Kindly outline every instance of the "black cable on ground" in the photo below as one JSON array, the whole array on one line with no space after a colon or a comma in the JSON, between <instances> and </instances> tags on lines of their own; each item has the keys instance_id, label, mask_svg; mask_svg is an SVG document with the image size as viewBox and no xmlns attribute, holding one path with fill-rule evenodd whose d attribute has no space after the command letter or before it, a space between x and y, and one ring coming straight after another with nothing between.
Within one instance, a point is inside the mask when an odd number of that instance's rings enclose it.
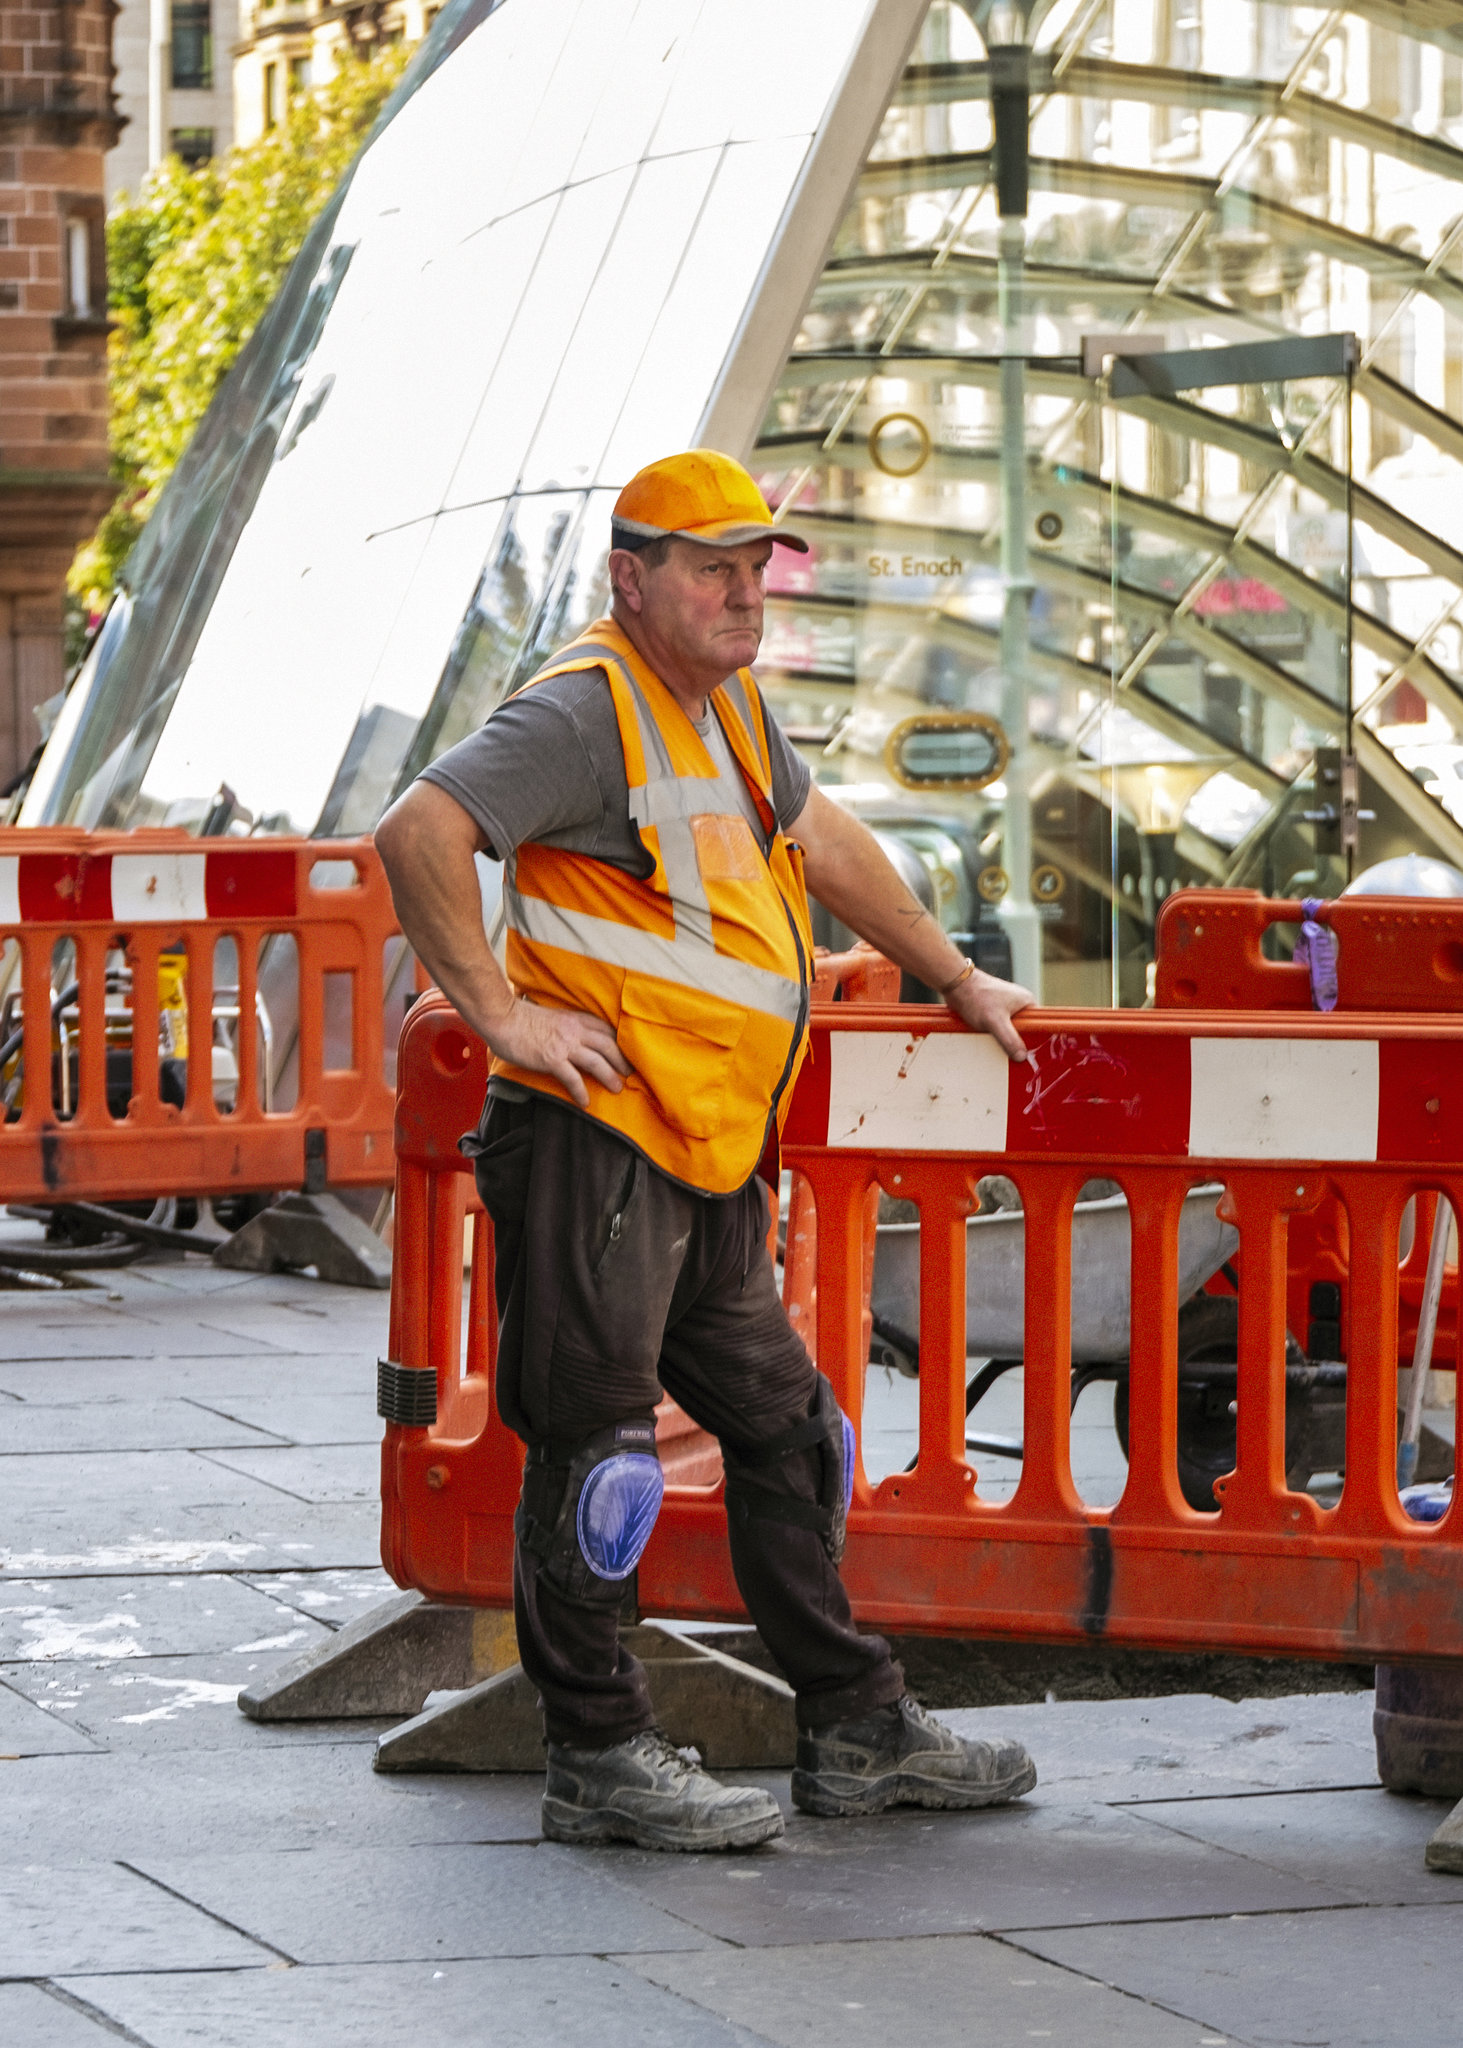
<instances>
[{"instance_id":1,"label":"black cable on ground","mask_svg":"<svg viewBox=\"0 0 1463 2048\"><path fill-rule=\"evenodd\" d=\"M12 1206L10 1214L25 1214L43 1221L69 1212L104 1226L111 1232L134 1240L143 1246L192 1251L208 1257L228 1241L228 1234L212 1234L181 1229L152 1222L100 1204L78 1201L55 1205L51 1211L27 1205L23 1210Z\"/></svg>"},{"instance_id":2,"label":"black cable on ground","mask_svg":"<svg viewBox=\"0 0 1463 2048\"><path fill-rule=\"evenodd\" d=\"M126 1266L140 1259L148 1248L144 1243L125 1242L62 1250L43 1247L0 1246L0 1267L12 1270L28 1270L40 1273L61 1273L72 1270L105 1269Z\"/></svg>"}]
</instances>

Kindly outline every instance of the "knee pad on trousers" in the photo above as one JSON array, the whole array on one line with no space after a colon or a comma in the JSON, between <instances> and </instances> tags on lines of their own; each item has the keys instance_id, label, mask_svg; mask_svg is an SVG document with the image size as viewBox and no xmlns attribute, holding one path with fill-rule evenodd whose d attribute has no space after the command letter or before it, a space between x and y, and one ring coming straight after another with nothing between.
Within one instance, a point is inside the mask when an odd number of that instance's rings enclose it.
<instances>
[{"instance_id":1,"label":"knee pad on trousers","mask_svg":"<svg viewBox=\"0 0 1463 2048\"><path fill-rule=\"evenodd\" d=\"M546 1578L570 1598L614 1605L643 1554L658 1515L663 1491L663 1473L655 1450L654 1421L621 1424L597 1433L564 1457L555 1457L555 1445L532 1445L525 1469L522 1498L515 1518L515 1533L521 1546L538 1557Z\"/></svg>"},{"instance_id":2,"label":"knee pad on trousers","mask_svg":"<svg viewBox=\"0 0 1463 2048\"><path fill-rule=\"evenodd\" d=\"M744 1523L757 1519L813 1529L818 1533L833 1564L840 1562L845 1547L847 1514L852 1498L856 1445L852 1424L839 1405L830 1381L819 1372L810 1416L778 1436L755 1445L723 1441L728 1515ZM809 1453L814 1463L815 1500L811 1502L774 1490L756 1475Z\"/></svg>"}]
</instances>

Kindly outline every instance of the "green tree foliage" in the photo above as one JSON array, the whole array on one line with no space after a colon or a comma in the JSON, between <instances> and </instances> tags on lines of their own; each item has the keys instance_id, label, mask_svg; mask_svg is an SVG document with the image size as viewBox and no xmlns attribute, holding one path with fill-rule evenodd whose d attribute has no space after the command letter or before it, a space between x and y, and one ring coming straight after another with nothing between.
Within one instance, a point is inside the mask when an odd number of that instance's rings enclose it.
<instances>
[{"instance_id":1,"label":"green tree foliage","mask_svg":"<svg viewBox=\"0 0 1463 2048\"><path fill-rule=\"evenodd\" d=\"M409 51L397 43L365 56L342 52L332 81L293 100L285 120L254 143L193 169L170 157L146 180L135 199L122 194L108 221L109 300L115 326L108 345L113 464L123 489L92 538L79 550L69 578L72 593L93 615L103 608L142 526L223 377L269 303L303 240L405 67Z\"/></svg>"}]
</instances>

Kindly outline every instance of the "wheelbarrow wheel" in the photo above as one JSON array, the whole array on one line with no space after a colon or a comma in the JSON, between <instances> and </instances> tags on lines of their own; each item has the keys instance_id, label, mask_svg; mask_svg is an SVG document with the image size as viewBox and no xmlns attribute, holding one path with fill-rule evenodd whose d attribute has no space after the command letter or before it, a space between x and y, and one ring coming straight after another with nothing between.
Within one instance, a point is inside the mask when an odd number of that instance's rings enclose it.
<instances>
[{"instance_id":1,"label":"wheelbarrow wheel","mask_svg":"<svg viewBox=\"0 0 1463 2048\"><path fill-rule=\"evenodd\" d=\"M1198 1511L1216 1512L1213 1483L1235 1469L1238 1424L1230 1406L1235 1397L1235 1381L1226 1374L1204 1380L1183 1377L1184 1366L1238 1367L1238 1298L1200 1294L1181 1306L1178 1321L1178 1356L1177 1475L1184 1500ZM1288 1385L1286 1416L1286 1479L1292 1490L1303 1491L1311 1476L1308 1449L1309 1389ZM1125 1457L1129 1454L1129 1388L1126 1376L1115 1387L1114 1423ZM1305 1365L1304 1352L1287 1331L1286 1366Z\"/></svg>"}]
</instances>

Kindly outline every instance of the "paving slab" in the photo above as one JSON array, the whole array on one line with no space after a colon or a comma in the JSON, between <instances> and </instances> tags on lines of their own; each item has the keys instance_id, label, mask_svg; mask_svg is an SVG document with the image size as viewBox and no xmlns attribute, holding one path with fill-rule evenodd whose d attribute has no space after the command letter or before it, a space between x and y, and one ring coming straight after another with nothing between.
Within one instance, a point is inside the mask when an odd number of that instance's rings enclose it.
<instances>
[{"instance_id":1,"label":"paving slab","mask_svg":"<svg viewBox=\"0 0 1463 2048\"><path fill-rule=\"evenodd\" d=\"M1331 1886L1368 1905L1436 1905L1439 1901L1439 1877L1424 1868L1423 1854L1428 1839L1454 1803L1394 1795L1379 1788L1363 1791L1291 1793L1245 1798L1207 1798L1133 1808L1136 1817L1284 1871Z\"/></svg>"},{"instance_id":2,"label":"paving slab","mask_svg":"<svg viewBox=\"0 0 1463 2048\"><path fill-rule=\"evenodd\" d=\"M345 1845L358 1852L441 1843L537 1844L543 1778L537 1773L501 1776L377 1774L371 1769L375 1722L343 1740L338 1727L322 1739L213 1748L175 1745L87 1750L85 1756L39 1756L0 1765L4 1826L0 1833L0 1862L187 1859L211 1842L235 1852L284 1852Z\"/></svg>"},{"instance_id":3,"label":"paving slab","mask_svg":"<svg viewBox=\"0 0 1463 2048\"><path fill-rule=\"evenodd\" d=\"M192 1326L242 1348L261 1341L283 1351L309 1352L327 1336L333 1345L358 1341L372 1361L388 1347L388 1297L382 1292L336 1288L329 1299L255 1299L236 1293L211 1297L206 1303L195 1304ZM360 1302L341 1303L340 1294L359 1296Z\"/></svg>"},{"instance_id":4,"label":"paving slab","mask_svg":"<svg viewBox=\"0 0 1463 2048\"><path fill-rule=\"evenodd\" d=\"M345 1625L396 1595L399 1589L380 1567L241 1575L245 1581L273 1598L332 1627Z\"/></svg>"},{"instance_id":5,"label":"paving slab","mask_svg":"<svg viewBox=\"0 0 1463 2048\"><path fill-rule=\"evenodd\" d=\"M114 2031L98 2018L90 2017L75 2004L34 1984L13 1982L0 1985L0 2039L23 2048L105 2048L117 2039Z\"/></svg>"},{"instance_id":6,"label":"paving slab","mask_svg":"<svg viewBox=\"0 0 1463 2048\"><path fill-rule=\"evenodd\" d=\"M0 1404L0 1458L46 1454L63 1457L92 1452L148 1452L167 1448L214 1449L270 1445L278 1440L276 1434L235 1420L181 1398L132 1399L120 1394L101 1401L47 1403L14 1399ZM0 1465L0 1484L7 1469Z\"/></svg>"},{"instance_id":7,"label":"paving slab","mask_svg":"<svg viewBox=\"0 0 1463 2048\"><path fill-rule=\"evenodd\" d=\"M120 1270L115 1282L129 1298L142 1299L176 1295L201 1299L234 1291L256 1296L266 1291L274 1293L295 1283L290 1276L257 1274L213 1265L211 1259L186 1257L178 1261L150 1260Z\"/></svg>"},{"instance_id":8,"label":"paving slab","mask_svg":"<svg viewBox=\"0 0 1463 2048\"><path fill-rule=\"evenodd\" d=\"M0 1867L0 1978L34 1978L125 1969L187 1970L258 1965L273 1960L265 1948L121 1864L96 1863Z\"/></svg>"},{"instance_id":9,"label":"paving slab","mask_svg":"<svg viewBox=\"0 0 1463 2048\"><path fill-rule=\"evenodd\" d=\"M352 1443L254 1448L206 1453L209 1462L266 1484L301 1501L316 1503L370 1502L379 1514L381 1492L380 1426L372 1440Z\"/></svg>"},{"instance_id":10,"label":"paving slab","mask_svg":"<svg viewBox=\"0 0 1463 2048\"><path fill-rule=\"evenodd\" d=\"M1440 1889L1452 1883L1458 1903L1434 1908L1373 1908L1333 1914L1247 1916L1190 1923L1176 1941L1174 1930L1155 1925L1047 1932L1020 1937L1024 1949L1184 2014L1201 2015L1217 2035L1274 2048L1455 2048L1463 2028L1463 1886L1439 1878Z\"/></svg>"},{"instance_id":11,"label":"paving slab","mask_svg":"<svg viewBox=\"0 0 1463 2048\"><path fill-rule=\"evenodd\" d=\"M1336 1889L1179 1837L1098 1805L1031 1803L973 1814L929 1815L907 1809L874 1819L822 1822L796 1817L783 1840L740 1860L691 1858L668 1869L666 1859L634 1850L603 1852L619 1881L712 1935L745 1947L958 1933L1103 1921L1162 1919L1348 1904Z\"/></svg>"},{"instance_id":12,"label":"paving slab","mask_svg":"<svg viewBox=\"0 0 1463 2048\"><path fill-rule=\"evenodd\" d=\"M67 1306L59 1312L28 1306L17 1315L13 1296L0 1295L0 1362L54 1361L57 1386L63 1386L72 1360L102 1358L139 1362L175 1354L192 1358L208 1355L260 1354L273 1349L256 1331L240 1332L209 1326L192 1316L148 1316L114 1303L76 1308L69 1305L86 1297L67 1296Z\"/></svg>"},{"instance_id":13,"label":"paving slab","mask_svg":"<svg viewBox=\"0 0 1463 2048\"><path fill-rule=\"evenodd\" d=\"M152 1452L88 1453L69 1464L64 1484L52 1459L16 1459L6 1473L6 1527L19 1538L12 1548L0 1549L0 1575L26 1577L248 1566L258 1570L303 1565L369 1565L379 1560L379 1508L370 1502L306 1506L258 1480L227 1470L194 1452L171 1450Z\"/></svg>"},{"instance_id":14,"label":"paving slab","mask_svg":"<svg viewBox=\"0 0 1463 2048\"><path fill-rule=\"evenodd\" d=\"M294 1617L295 1625L259 1640L267 1646L250 1655L159 1657L99 1663L59 1663L4 1666L4 1679L10 1687L109 1748L249 1750L289 1741L304 1744L321 1741L369 1744L390 1722L365 1720L264 1724L250 1721L236 1709L239 1689L308 1646L317 1631L304 1617Z\"/></svg>"},{"instance_id":15,"label":"paving slab","mask_svg":"<svg viewBox=\"0 0 1463 2048\"><path fill-rule=\"evenodd\" d=\"M743 1952L625 1958L627 1967L721 2017L754 2029L759 2037L788 2048L886 2048L889 2042L918 2041L918 2048L1023 2048L1032 2039L1074 2044L1074 2048L1211 2048L1213 2031L1085 1977L1045 1964L986 1936L954 1936L946 1938L832 1943ZM1226 2048L1243 2048L1231 2036Z\"/></svg>"},{"instance_id":16,"label":"paving slab","mask_svg":"<svg viewBox=\"0 0 1463 2048\"><path fill-rule=\"evenodd\" d=\"M328 1640L328 1630L293 1606L242 1580L219 1574L0 1580L0 1663L94 1662L180 1654L191 1655L231 1651L299 1655L315 1640Z\"/></svg>"},{"instance_id":17,"label":"paving slab","mask_svg":"<svg viewBox=\"0 0 1463 2048\"><path fill-rule=\"evenodd\" d=\"M383 1426L377 1411L374 1360L364 1352L358 1355L354 1385L334 1391L313 1391L313 1378L308 1387L227 1391L192 1397L219 1417L247 1427L249 1434L219 1441L258 1443L260 1435L299 1444L368 1444L379 1447Z\"/></svg>"},{"instance_id":18,"label":"paving slab","mask_svg":"<svg viewBox=\"0 0 1463 2048\"><path fill-rule=\"evenodd\" d=\"M1091 1506L1110 1506L1120 1498L1126 1481L1126 1463L1113 1426L1113 1385L1098 1381L1085 1389L1071 1422L1071 1456L1074 1481L1082 1501ZM874 1481L906 1467L915 1454L918 1441L918 1382L887 1368L873 1368L866 1375L863 1448L865 1467ZM1018 1368L1002 1376L984 1398L969 1425L982 1433L1021 1440L1024 1427L1024 1377ZM1012 1497L1021 1476L1021 1460L975 1453L978 1492L983 1499L998 1503Z\"/></svg>"},{"instance_id":19,"label":"paving slab","mask_svg":"<svg viewBox=\"0 0 1463 2048\"><path fill-rule=\"evenodd\" d=\"M140 1865L168 1887L302 1963L343 1963L699 1949L716 1946L713 1939L636 1890L617 1882L608 1857L546 1846L443 1845L379 1850L366 1859L354 1850L334 1847L285 1855L256 1853L182 1859L143 1859Z\"/></svg>"},{"instance_id":20,"label":"paving slab","mask_svg":"<svg viewBox=\"0 0 1463 2048\"><path fill-rule=\"evenodd\" d=\"M217 2048L379 2048L387 2040L426 2041L434 2048L484 2048L487 2043L553 2043L555 2048L758 2048L768 2037L728 2023L640 1977L624 1963L577 1957L569 1959L425 1963L207 1974L186 1979L153 1975L81 1980L77 1989L155 2048L195 2048L200 2039Z\"/></svg>"},{"instance_id":21,"label":"paving slab","mask_svg":"<svg viewBox=\"0 0 1463 2048\"><path fill-rule=\"evenodd\" d=\"M18 1400L47 1405L83 1405L139 1395L192 1399L226 1413L245 1396L301 1393L324 1396L360 1396L364 1388L374 1401L376 1350L362 1345L325 1352L293 1353L271 1347L249 1350L237 1344L222 1352L180 1350L174 1355L143 1360L107 1354L60 1360L42 1357L0 1364L0 1389L8 1403Z\"/></svg>"},{"instance_id":22,"label":"paving slab","mask_svg":"<svg viewBox=\"0 0 1463 2048\"><path fill-rule=\"evenodd\" d=\"M1027 1744L1036 1759L1043 1792L1119 1803L1283 1789L1368 1786L1377 1783L1372 1716L1375 1697L1368 1692L1233 1702L1206 1695L1178 1695L1158 1699L1065 1702L972 1709L941 1709L941 1719L968 1736L1010 1735Z\"/></svg>"},{"instance_id":23,"label":"paving slab","mask_svg":"<svg viewBox=\"0 0 1463 2048\"><path fill-rule=\"evenodd\" d=\"M1 1829L0 1870L33 1888L15 1925L50 1926L34 1866L75 1865L104 1889L127 1879L195 1925L243 1949L210 1961L155 1950L158 1929L99 1891L81 1916L117 1939L114 1953L22 1958L61 1971L65 2005L43 1983L0 1985L0 2041L49 2048L54 2013L62 2048L127 2034L147 2047L353 2048L403 2036L446 2043L755 2044L979 2041L986 2048L1049 2038L1083 2048L1370 2042L1352 2026L1353 1982L1387 1983L1401 2011L1428 1955L1446 1954L1463 1884L1422 1872L1420 1848L1436 1810L1376 1790L1370 1696L1065 1702L945 1713L965 1733L1017 1733L1037 1754L1043 1781L1024 1811L819 1824L791 1814L786 1841L746 1858L671 1860L624 1850L570 1852L538 1841L541 1777L375 1776L370 1759L380 1722L254 1725L236 1712L237 1688L391 1595L378 1549L373 1364L385 1341L385 1299L284 1276L233 1275L193 1261L129 1267L87 1295L0 1300L0 1464L12 1576L1 1588L0 1686ZM1092 1388L1078 1408L1072 1460L1084 1496L1110 1499L1123 1480L1107 1390ZM870 1444L902 1464L913 1450L917 1385L870 1374ZM1456 2043L1456 1986L1435 1998L1426 1978L1416 2027L1378 2042ZM1019 1435L1021 1385L1011 1375L979 1412L980 1426ZM981 1489L1010 1491L1020 1466L984 1458ZM1266 2001L1304 1948L1301 1994ZM1442 1930L1409 1946L1386 1932L1429 1922ZM735 1775L774 1789L787 1811L787 1773ZM1353 1946L1345 1932L1371 1919L1381 1931Z\"/></svg>"},{"instance_id":24,"label":"paving slab","mask_svg":"<svg viewBox=\"0 0 1463 2048\"><path fill-rule=\"evenodd\" d=\"M0 1761L7 1769L14 1760L32 1757L92 1752L97 1746L87 1735L66 1720L6 1684L0 1684Z\"/></svg>"}]
</instances>

